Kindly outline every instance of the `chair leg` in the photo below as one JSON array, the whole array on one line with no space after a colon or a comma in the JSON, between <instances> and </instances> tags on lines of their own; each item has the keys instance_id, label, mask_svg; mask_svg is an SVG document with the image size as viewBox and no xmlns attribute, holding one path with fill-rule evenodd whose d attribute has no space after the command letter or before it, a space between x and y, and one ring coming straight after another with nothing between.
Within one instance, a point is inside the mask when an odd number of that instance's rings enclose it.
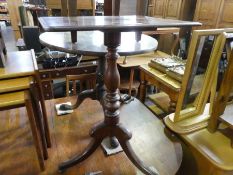
<instances>
[{"instance_id":1,"label":"chair leg","mask_svg":"<svg viewBox=\"0 0 233 175\"><path fill-rule=\"evenodd\" d=\"M35 118L33 113L33 109L29 93L26 90L25 95L25 104L27 112L30 125L35 146L37 154L40 167L42 171L45 170L45 165L44 161L43 152L41 146L40 140L39 138L39 134L37 130Z\"/></svg>"}]
</instances>

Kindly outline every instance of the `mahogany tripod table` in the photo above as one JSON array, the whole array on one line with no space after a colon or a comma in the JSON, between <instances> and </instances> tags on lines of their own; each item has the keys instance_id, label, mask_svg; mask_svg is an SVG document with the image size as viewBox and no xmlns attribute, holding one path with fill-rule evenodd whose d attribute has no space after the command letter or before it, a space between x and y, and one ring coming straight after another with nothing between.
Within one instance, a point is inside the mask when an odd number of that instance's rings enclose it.
<instances>
[{"instance_id":1,"label":"mahogany tripod table","mask_svg":"<svg viewBox=\"0 0 233 175\"><path fill-rule=\"evenodd\" d=\"M103 107L105 117L103 122L93 127L90 133L93 139L86 149L82 153L67 161L60 164L59 170L62 171L83 161L89 157L98 147L105 137L116 137L127 156L136 167L146 174L157 174L144 164L136 155L132 149L129 140L131 139L132 135L124 126L119 123L120 111L119 112L120 104L120 97L118 89L120 82L120 76L117 67L117 63L116 61L119 56L117 52L117 48L121 43L121 32L126 32L133 31L138 32L154 30L158 27L174 27L191 26L200 25L200 23L174 20L158 19L150 17L138 16L84 16L80 17L43 17L39 18L39 22L45 31L54 32L59 32L70 31L72 35L71 38L72 42L76 42L77 36L76 31L88 31L99 30L104 32L104 44L107 48L106 58L107 62L106 69L104 73L104 84L106 88L106 92L101 103Z\"/></svg>"}]
</instances>

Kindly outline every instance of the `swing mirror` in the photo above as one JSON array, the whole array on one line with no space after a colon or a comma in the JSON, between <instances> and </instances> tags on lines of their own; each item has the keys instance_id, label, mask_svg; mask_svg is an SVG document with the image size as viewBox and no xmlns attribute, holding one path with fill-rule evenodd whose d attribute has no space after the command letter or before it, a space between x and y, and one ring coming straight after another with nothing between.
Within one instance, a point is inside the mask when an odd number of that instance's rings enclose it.
<instances>
[{"instance_id":1,"label":"swing mirror","mask_svg":"<svg viewBox=\"0 0 233 175\"><path fill-rule=\"evenodd\" d=\"M209 99L212 88L216 86L216 81L218 65L219 60L221 56L225 41L223 43L224 37L222 34L225 31L222 29L212 29L210 30L197 30L193 31L189 49L184 74L182 81L181 89L178 100L175 113L169 116L172 121L176 122L185 119L189 117L200 115L204 110L208 108L206 105ZM205 49L206 44L210 45L209 54ZM203 64L203 57L206 64ZM215 83L215 85L211 86L212 83Z\"/></svg>"}]
</instances>

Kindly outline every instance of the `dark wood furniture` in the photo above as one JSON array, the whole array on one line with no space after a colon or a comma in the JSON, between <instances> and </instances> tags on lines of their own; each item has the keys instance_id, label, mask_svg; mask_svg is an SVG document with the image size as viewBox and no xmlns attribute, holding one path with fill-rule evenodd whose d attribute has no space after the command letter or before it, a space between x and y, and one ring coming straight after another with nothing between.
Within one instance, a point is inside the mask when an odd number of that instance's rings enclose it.
<instances>
[{"instance_id":1,"label":"dark wood furniture","mask_svg":"<svg viewBox=\"0 0 233 175\"><path fill-rule=\"evenodd\" d=\"M67 75L78 75L94 73L96 72L97 64L97 62L95 61L89 61L81 63L77 66L67 67L52 69L47 69L39 68L39 74L41 82L43 95L45 99L45 100L52 99L55 97L54 91L53 88L53 81L59 79L65 79Z\"/></svg>"},{"instance_id":2,"label":"dark wood furniture","mask_svg":"<svg viewBox=\"0 0 233 175\"><path fill-rule=\"evenodd\" d=\"M39 38L41 43L49 48L70 53L86 55L99 57L99 59L103 59L103 58L107 52L107 48L104 45L104 41L103 39L104 33L99 31L78 31L77 34L77 42L72 44L71 38L69 32L46 32L41 34ZM54 97L52 89L52 80L55 79L65 77L66 75L85 74L94 72L97 65L92 62L91 61L89 65L80 63L79 67L66 68L62 68L54 70L53 69L45 70L40 70L41 78L43 82L42 84L44 88L44 94L46 99L50 99ZM149 36L145 35L141 35L141 41L139 42L136 41L135 32L124 32L121 37L122 45L118 47L118 53L122 56L126 56L150 52L156 50L157 46L157 41L153 38ZM132 44L128 45L128 41L132 41ZM130 64L131 68L133 66ZM143 62L141 62L141 60L139 64Z\"/></svg>"},{"instance_id":3,"label":"dark wood furniture","mask_svg":"<svg viewBox=\"0 0 233 175\"><path fill-rule=\"evenodd\" d=\"M104 44L104 32L98 31L78 31L76 40L78 41L74 43L72 42L70 32L48 32L42 33L39 37L41 43L45 46L52 49L61 51L69 53L85 55L91 56L104 57L107 52L107 48ZM136 41L136 32L122 32L121 38L122 44L118 48L118 53L122 56L126 56L144 53L148 52L153 51L157 48L157 41L153 38L149 36L145 35L141 35L141 41L139 42ZM128 40L132 42L131 44L128 44ZM53 19L53 17L48 17L49 19ZM73 17L74 21L76 17Z\"/></svg>"},{"instance_id":4,"label":"dark wood furniture","mask_svg":"<svg viewBox=\"0 0 233 175\"><path fill-rule=\"evenodd\" d=\"M70 82L72 82L72 90L71 88L72 92L73 90L72 95L77 95L77 86L76 81L79 81L79 92L80 92L84 91L84 87L86 89L94 89L96 84L96 73L92 73L88 74L74 75L67 75L66 78L66 96L69 96L70 94Z\"/></svg>"},{"instance_id":5,"label":"dark wood furniture","mask_svg":"<svg viewBox=\"0 0 233 175\"><path fill-rule=\"evenodd\" d=\"M107 52L106 56L107 62L106 70L104 69L105 61L98 64L102 67L100 71L104 79L104 84L103 84L101 80L97 80L98 85L95 91L90 93L88 97L93 97L93 99L98 99L103 106L105 117L104 121L95 126L91 131L91 135L93 138L91 142L88 146L81 154L74 157L68 161L64 162L59 166L59 170L62 171L83 161L89 157L99 146L104 138L108 136L116 137L128 157L132 162L136 166L145 174L157 174L141 162L132 149L129 141L133 135L128 130L119 123L120 115L119 117L120 111L119 112L120 104L120 97L118 92L118 88L120 83L120 78L116 61L119 56L117 52L117 48L121 43L121 32L134 30L135 31L140 32L144 30L154 30L158 27L170 27L200 25L200 23L183 21L169 20L158 19L149 17L135 16L101 16L91 17L85 16L87 17L43 17L39 19L40 23L44 30L57 32L68 31L98 30L104 31L104 45L107 46ZM106 95L103 89L105 84L106 90Z\"/></svg>"}]
</instances>

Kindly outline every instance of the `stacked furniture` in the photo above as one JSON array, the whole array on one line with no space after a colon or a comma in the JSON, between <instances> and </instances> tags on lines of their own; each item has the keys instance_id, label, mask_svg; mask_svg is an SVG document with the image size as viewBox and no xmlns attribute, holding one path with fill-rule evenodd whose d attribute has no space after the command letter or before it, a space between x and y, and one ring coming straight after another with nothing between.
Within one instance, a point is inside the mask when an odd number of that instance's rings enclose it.
<instances>
[{"instance_id":1,"label":"stacked furniture","mask_svg":"<svg viewBox=\"0 0 233 175\"><path fill-rule=\"evenodd\" d=\"M43 97L41 93L41 89L37 65L35 61L35 55L33 50L29 51L16 52L8 53L4 68L0 68L0 110L10 109L25 106L26 108L32 133L35 146L41 170L45 169L44 159L47 159L48 157L47 147L51 147L51 142L46 110L44 101Z\"/></svg>"}]
</instances>

